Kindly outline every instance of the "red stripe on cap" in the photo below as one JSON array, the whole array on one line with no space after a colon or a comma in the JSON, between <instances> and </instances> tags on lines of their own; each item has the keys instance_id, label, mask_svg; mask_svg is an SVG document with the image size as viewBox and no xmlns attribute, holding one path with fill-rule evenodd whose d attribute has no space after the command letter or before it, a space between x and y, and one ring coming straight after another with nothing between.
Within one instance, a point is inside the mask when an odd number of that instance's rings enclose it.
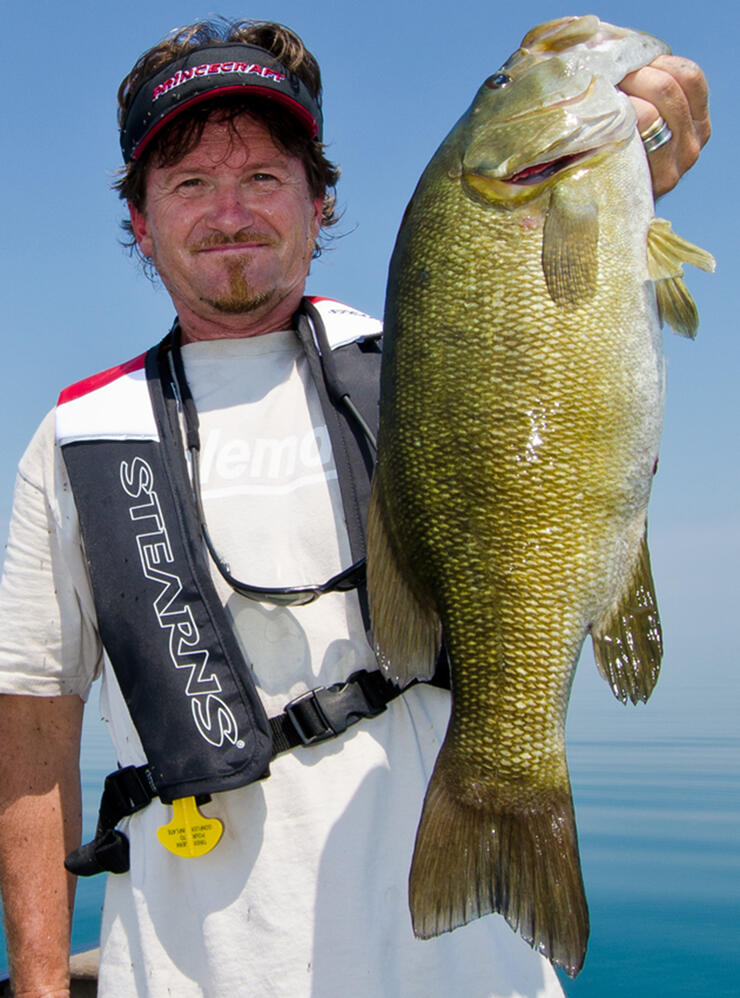
<instances>
[{"instance_id":1,"label":"red stripe on cap","mask_svg":"<svg viewBox=\"0 0 740 998\"><path fill-rule=\"evenodd\" d=\"M112 382L125 375L144 368L146 356L146 351L138 356L122 364L86 378L67 387L59 395L58 404L63 404L81 397Z\"/></svg>"},{"instance_id":2,"label":"red stripe on cap","mask_svg":"<svg viewBox=\"0 0 740 998\"><path fill-rule=\"evenodd\" d=\"M254 95L266 97L284 105L303 123L312 138L316 138L319 130L318 122L301 104L282 93L271 88L242 83L240 84L214 88L183 101L176 106L149 130L142 138L131 154L132 160L136 160L143 152L150 142L163 127L168 124L183 111L195 104L224 94L240 92L245 96Z\"/></svg>"}]
</instances>

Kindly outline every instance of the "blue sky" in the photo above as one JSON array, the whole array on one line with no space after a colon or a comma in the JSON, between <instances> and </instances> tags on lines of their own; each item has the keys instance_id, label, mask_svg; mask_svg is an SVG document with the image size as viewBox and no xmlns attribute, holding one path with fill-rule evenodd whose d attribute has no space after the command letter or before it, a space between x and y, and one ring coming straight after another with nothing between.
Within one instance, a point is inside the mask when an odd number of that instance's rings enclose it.
<instances>
[{"instance_id":1,"label":"blue sky","mask_svg":"<svg viewBox=\"0 0 740 998\"><path fill-rule=\"evenodd\" d=\"M137 354L161 336L172 318L167 294L151 286L117 243L121 207L108 185L119 163L114 92L136 56L169 30L211 13L200 4L167 0L113 4L81 0L67 5L29 0L6 18L3 68L5 140L2 160L4 203L2 289L6 354L2 417L4 436L0 466L0 532L6 533L16 461L39 420L64 385ZM664 673L649 708L625 708L613 701L585 653L578 676L570 725L571 737L636 737L738 733L737 641L739 533L738 528L738 280L735 271L737 228L736 187L725 182L738 154L734 47L739 17L729 3L603 2L596 11L603 19L652 31L703 66L710 81L715 134L698 166L657 207L679 233L712 251L719 262L715 276L691 271L688 282L702 314L699 336L694 344L666 333L669 382L665 435L650 514L651 550L666 639ZM326 130L330 156L344 168L338 196L345 216L331 248L314 267L310 289L348 301L375 314L382 312L387 262L404 206L430 154L468 104L481 81L503 62L532 24L575 11L562 4L495 5L475 0L349 4L290 1L221 8L220 14L280 20L294 27L318 56L324 73Z\"/></svg>"}]
</instances>

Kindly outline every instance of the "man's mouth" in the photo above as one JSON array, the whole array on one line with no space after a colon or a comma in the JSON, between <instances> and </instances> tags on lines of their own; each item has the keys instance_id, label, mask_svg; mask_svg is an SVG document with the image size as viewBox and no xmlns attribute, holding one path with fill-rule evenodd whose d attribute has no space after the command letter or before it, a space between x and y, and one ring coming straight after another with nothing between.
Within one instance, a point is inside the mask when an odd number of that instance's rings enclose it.
<instances>
[{"instance_id":1,"label":"man's mouth","mask_svg":"<svg viewBox=\"0 0 740 998\"><path fill-rule=\"evenodd\" d=\"M270 247L275 245L275 240L261 233L241 232L231 236L226 236L219 234L207 237L190 247L190 253L196 253L214 251L241 251L264 247Z\"/></svg>"}]
</instances>

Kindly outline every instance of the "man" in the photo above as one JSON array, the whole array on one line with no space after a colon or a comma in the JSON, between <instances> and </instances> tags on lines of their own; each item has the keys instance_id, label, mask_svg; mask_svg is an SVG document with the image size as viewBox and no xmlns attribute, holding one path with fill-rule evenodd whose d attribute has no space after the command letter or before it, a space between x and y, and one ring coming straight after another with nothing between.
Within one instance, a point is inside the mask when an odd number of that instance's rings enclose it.
<instances>
[{"instance_id":1,"label":"man","mask_svg":"<svg viewBox=\"0 0 740 998\"><path fill-rule=\"evenodd\" d=\"M0 765L0 864L10 957L16 995L53 998L68 995L69 918L74 887L61 861L82 873L110 869L103 923L100 995L292 995L560 995L554 971L498 918L486 918L427 943L413 940L406 905L406 876L424 788L448 720L447 691L427 684L393 697L378 677L366 633L364 594L356 589L370 454L363 421L372 417L378 324L348 308L303 299L304 284L322 225L332 222L335 170L322 154L319 67L294 34L277 25L240 23L222 36L214 26L198 25L162 42L139 60L118 93L125 169L118 186L129 207L131 237L163 281L178 314L172 336L143 357L66 390L22 458L0 603L0 722L5 739ZM624 81L645 132L661 115L674 138L652 143L651 166L657 194L671 188L709 136L705 84L700 71L683 60L664 57ZM78 754L83 701L98 674L103 674L102 706L128 785L109 794L96 843L75 853L80 836ZM196 856L183 855L182 813L168 803L197 796L204 818L194 817ZM300 700L306 690L342 684L354 675L349 706L327 695ZM324 741L326 714L338 730L354 710L362 719Z\"/></svg>"}]
</instances>

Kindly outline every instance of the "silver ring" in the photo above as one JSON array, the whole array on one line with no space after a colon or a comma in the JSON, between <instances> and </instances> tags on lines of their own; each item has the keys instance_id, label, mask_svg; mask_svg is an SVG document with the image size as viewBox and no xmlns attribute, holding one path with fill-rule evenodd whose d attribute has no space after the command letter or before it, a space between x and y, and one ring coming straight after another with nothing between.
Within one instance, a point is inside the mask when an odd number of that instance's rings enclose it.
<instances>
[{"instance_id":1,"label":"silver ring","mask_svg":"<svg viewBox=\"0 0 740 998\"><path fill-rule=\"evenodd\" d=\"M663 118L659 116L648 129L640 133L645 149L648 154L653 152L670 142L673 136L673 133Z\"/></svg>"}]
</instances>

